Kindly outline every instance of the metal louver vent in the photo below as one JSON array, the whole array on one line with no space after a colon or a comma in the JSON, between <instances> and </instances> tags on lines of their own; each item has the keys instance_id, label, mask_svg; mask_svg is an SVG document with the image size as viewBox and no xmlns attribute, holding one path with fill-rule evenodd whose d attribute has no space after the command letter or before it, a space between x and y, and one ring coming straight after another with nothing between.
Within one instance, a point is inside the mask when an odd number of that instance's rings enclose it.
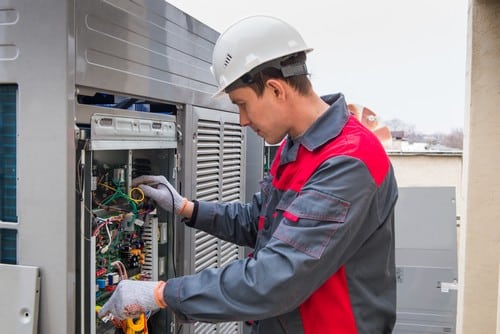
<instances>
[{"instance_id":1,"label":"metal louver vent","mask_svg":"<svg viewBox=\"0 0 500 334\"><path fill-rule=\"evenodd\" d=\"M213 268L218 267L218 240L210 235L202 231L197 231L195 234L195 272L198 272L204 269L209 267Z\"/></svg>"},{"instance_id":2,"label":"metal louver vent","mask_svg":"<svg viewBox=\"0 0 500 334\"><path fill-rule=\"evenodd\" d=\"M197 131L196 184L196 196L197 200L230 202L241 200L242 186L242 178L241 173L243 148L243 133L239 124L218 120L199 119ZM239 258L242 252L239 246L221 240L201 231L195 231L195 242L194 256L195 262L194 267L195 273L207 268L215 268L223 266ZM239 333L241 328L240 324L235 322L215 324L197 322L193 326L195 334L214 333Z\"/></svg>"},{"instance_id":3,"label":"metal louver vent","mask_svg":"<svg viewBox=\"0 0 500 334\"><path fill-rule=\"evenodd\" d=\"M224 125L222 175L222 201L227 202L236 201L240 200L240 194L241 174L240 170L241 166L242 148L242 134L241 127L235 124L225 123Z\"/></svg>"},{"instance_id":4,"label":"metal louver vent","mask_svg":"<svg viewBox=\"0 0 500 334\"><path fill-rule=\"evenodd\" d=\"M205 333L217 333L217 326L213 324L197 322L197 323L194 324L194 333L198 334Z\"/></svg>"},{"instance_id":5,"label":"metal louver vent","mask_svg":"<svg viewBox=\"0 0 500 334\"><path fill-rule=\"evenodd\" d=\"M239 327L236 325L238 324L233 322L231 323L222 323L218 325L218 333L224 334L229 333L238 333Z\"/></svg>"},{"instance_id":6,"label":"metal louver vent","mask_svg":"<svg viewBox=\"0 0 500 334\"><path fill-rule=\"evenodd\" d=\"M211 201L218 200L219 187L220 161L220 153L221 137L218 122L200 121L198 129L197 165L196 176L196 195L199 200Z\"/></svg>"},{"instance_id":7,"label":"metal louver vent","mask_svg":"<svg viewBox=\"0 0 500 334\"><path fill-rule=\"evenodd\" d=\"M241 332L238 323L233 322L214 324L198 322L194 324L194 334L205 334L212 333L227 334L231 333L232 334Z\"/></svg>"},{"instance_id":8,"label":"metal louver vent","mask_svg":"<svg viewBox=\"0 0 500 334\"><path fill-rule=\"evenodd\" d=\"M241 200L241 188L242 136L241 126L234 123L206 120L198 120L197 143L196 195L197 199L207 201L221 201L228 202ZM195 273L210 267L220 267L238 258L240 251L236 245L218 239L198 230L195 234Z\"/></svg>"}]
</instances>

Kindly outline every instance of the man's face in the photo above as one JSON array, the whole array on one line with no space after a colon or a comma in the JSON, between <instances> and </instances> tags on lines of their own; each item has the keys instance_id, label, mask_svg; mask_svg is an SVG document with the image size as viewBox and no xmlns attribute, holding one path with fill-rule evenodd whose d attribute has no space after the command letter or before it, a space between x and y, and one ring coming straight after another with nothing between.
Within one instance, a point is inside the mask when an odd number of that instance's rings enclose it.
<instances>
[{"instance_id":1,"label":"man's face","mask_svg":"<svg viewBox=\"0 0 500 334\"><path fill-rule=\"evenodd\" d=\"M269 144L277 144L284 138L288 130L288 120L284 117L282 105L277 100L271 89L266 87L262 96L259 97L250 87L242 87L232 90L229 94L231 101L239 108L240 120L240 125L250 127Z\"/></svg>"}]
</instances>

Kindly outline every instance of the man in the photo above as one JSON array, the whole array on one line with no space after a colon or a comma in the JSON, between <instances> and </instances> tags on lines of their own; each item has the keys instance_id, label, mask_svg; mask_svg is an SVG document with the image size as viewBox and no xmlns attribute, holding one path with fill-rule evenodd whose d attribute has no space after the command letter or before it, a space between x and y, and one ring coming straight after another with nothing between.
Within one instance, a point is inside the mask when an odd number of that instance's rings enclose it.
<instances>
[{"instance_id":1,"label":"man","mask_svg":"<svg viewBox=\"0 0 500 334\"><path fill-rule=\"evenodd\" d=\"M397 197L397 187L390 162L381 144L373 134L348 112L343 95L337 94L321 98L313 91L305 65L306 53L310 51L297 31L282 20L265 16L253 16L237 22L221 34L214 48L212 69L219 86L218 94L227 93L240 112L240 125L250 127L270 144L283 142L272 165L270 175L263 180L260 192L254 196L251 203L214 203L186 200L161 176L143 176L133 181L162 208L184 216L185 224L237 244L252 247L254 251L251 257L235 261L222 268L206 269L195 275L173 278L165 282L122 281L109 302L103 306L100 316L110 314L119 319L136 316L145 310L169 307L181 320L214 322L231 321L252 321L252 333L391 333L395 320L394 207Z\"/></svg>"}]
</instances>

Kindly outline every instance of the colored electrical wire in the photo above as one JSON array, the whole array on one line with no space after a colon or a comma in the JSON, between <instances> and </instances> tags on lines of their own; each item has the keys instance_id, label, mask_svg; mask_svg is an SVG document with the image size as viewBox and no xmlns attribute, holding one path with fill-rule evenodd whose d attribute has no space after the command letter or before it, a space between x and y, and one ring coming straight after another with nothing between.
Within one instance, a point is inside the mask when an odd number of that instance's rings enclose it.
<instances>
[{"instance_id":1,"label":"colored electrical wire","mask_svg":"<svg viewBox=\"0 0 500 334\"><path fill-rule=\"evenodd\" d=\"M134 201L137 205L145 199L145 195L142 189L141 189L137 187L133 187L135 188L131 188L128 195L130 200ZM140 197L136 199L136 198L133 197L133 193L134 191L137 192L139 192L140 196Z\"/></svg>"},{"instance_id":2,"label":"colored electrical wire","mask_svg":"<svg viewBox=\"0 0 500 334\"><path fill-rule=\"evenodd\" d=\"M108 235L108 238L109 240L107 245L101 249L101 254L107 253L106 252L110 249L109 248L112 242L112 237L108 226L108 222L106 220L105 227L106 231Z\"/></svg>"},{"instance_id":3,"label":"colored electrical wire","mask_svg":"<svg viewBox=\"0 0 500 334\"><path fill-rule=\"evenodd\" d=\"M109 203L119 198L123 198L126 199L132 208L132 212L134 215L132 222L133 220L134 222L138 215L137 205L141 201L137 201L127 194L122 191L118 188L114 188L110 186L103 183L99 184L111 190L115 191L112 195L105 199L99 206L105 206ZM142 192L143 196L144 198L144 194Z\"/></svg>"},{"instance_id":4,"label":"colored electrical wire","mask_svg":"<svg viewBox=\"0 0 500 334\"><path fill-rule=\"evenodd\" d=\"M116 267L120 276L120 279L123 280L127 279L128 277L126 268L124 264L120 261L116 261L111 264Z\"/></svg>"}]
</instances>

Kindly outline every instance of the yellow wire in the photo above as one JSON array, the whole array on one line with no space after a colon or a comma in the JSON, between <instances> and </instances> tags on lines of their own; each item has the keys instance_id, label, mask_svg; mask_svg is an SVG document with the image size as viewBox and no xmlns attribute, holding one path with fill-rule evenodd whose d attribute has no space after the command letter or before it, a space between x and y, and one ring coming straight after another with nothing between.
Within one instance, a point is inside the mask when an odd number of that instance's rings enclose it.
<instances>
[{"instance_id":1,"label":"yellow wire","mask_svg":"<svg viewBox=\"0 0 500 334\"><path fill-rule=\"evenodd\" d=\"M137 187L133 188L131 188L128 195L130 199L131 200L138 204L144 200L145 196L143 190ZM136 191L140 193L140 198L136 199L132 196L133 191Z\"/></svg>"},{"instance_id":2,"label":"yellow wire","mask_svg":"<svg viewBox=\"0 0 500 334\"><path fill-rule=\"evenodd\" d=\"M144 200L145 199L145 195L141 188L135 187L136 188L131 188L128 195L128 199L138 204ZM99 183L99 185L100 185L111 190L115 192L117 192L118 191L114 188L108 185L103 183ZM133 198L132 193L135 191L140 193L140 198L138 199Z\"/></svg>"},{"instance_id":3,"label":"yellow wire","mask_svg":"<svg viewBox=\"0 0 500 334\"><path fill-rule=\"evenodd\" d=\"M103 183L100 183L98 184L107 188L116 192L116 189L108 185Z\"/></svg>"}]
</instances>

